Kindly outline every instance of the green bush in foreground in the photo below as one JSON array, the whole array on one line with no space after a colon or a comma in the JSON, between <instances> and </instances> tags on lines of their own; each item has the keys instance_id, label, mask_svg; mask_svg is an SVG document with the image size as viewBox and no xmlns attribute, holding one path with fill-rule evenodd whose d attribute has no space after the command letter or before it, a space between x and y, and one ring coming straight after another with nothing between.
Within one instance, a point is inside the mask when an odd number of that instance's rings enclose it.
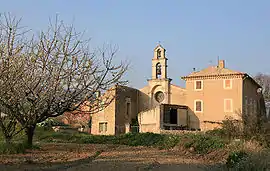
<instances>
[{"instance_id":1,"label":"green bush in foreground","mask_svg":"<svg viewBox=\"0 0 270 171\"><path fill-rule=\"evenodd\" d=\"M13 143L11 144L1 143L0 146L0 154L14 154L21 153L25 153L26 149L23 143L19 143L17 144Z\"/></svg>"},{"instance_id":2,"label":"green bush in foreground","mask_svg":"<svg viewBox=\"0 0 270 171\"><path fill-rule=\"evenodd\" d=\"M162 149L169 149L174 147L182 140L186 140L184 144L186 148L194 147L195 152L203 154L216 149L224 147L225 143L222 139L218 137L214 137L201 134L195 135L196 134L182 135L183 136L173 135L160 134L150 133L131 133L114 136L96 135L92 135L80 133L73 134L67 133L51 133L40 137L42 141L51 142L59 142L93 144L118 144L132 146L147 146L156 147Z\"/></svg>"},{"instance_id":3,"label":"green bush in foreground","mask_svg":"<svg viewBox=\"0 0 270 171\"><path fill-rule=\"evenodd\" d=\"M238 152L233 152L230 154L229 155L226 162L227 167L230 168L234 167L238 164L239 164L240 161L245 159L247 157L247 153L243 151L236 151Z\"/></svg>"},{"instance_id":4,"label":"green bush in foreground","mask_svg":"<svg viewBox=\"0 0 270 171\"><path fill-rule=\"evenodd\" d=\"M147 133L131 133L119 135L113 136L115 135L91 135L84 133L76 133L74 134L68 133L52 132L50 133L43 133L40 137L39 135L39 140L49 142L59 142L72 143L95 144L118 144L132 146L147 146L156 147L162 149L169 149L175 147L181 141L182 145L183 145L187 148L193 147L195 152L200 154L204 154L216 149L223 148L225 145L225 141L221 138L216 136L212 136L201 134L196 134L174 135L163 134Z\"/></svg>"},{"instance_id":5,"label":"green bush in foreground","mask_svg":"<svg viewBox=\"0 0 270 171\"><path fill-rule=\"evenodd\" d=\"M219 137L214 136L210 136L201 134L193 134L195 135L190 135L186 137L184 137L186 141L185 142L184 144L185 148L190 148L192 147L196 153L203 154L205 154L213 150L222 148L226 145L225 144L224 140Z\"/></svg>"},{"instance_id":6,"label":"green bush in foreground","mask_svg":"<svg viewBox=\"0 0 270 171\"><path fill-rule=\"evenodd\" d=\"M209 130L204 133L207 135L212 136L216 136L224 138L228 135L227 134L226 130L225 130L221 128L216 128L218 129Z\"/></svg>"},{"instance_id":7,"label":"green bush in foreground","mask_svg":"<svg viewBox=\"0 0 270 171\"><path fill-rule=\"evenodd\" d=\"M38 148L38 146L34 146L30 147L25 143L9 143L11 144L3 143L4 142L0 143L0 154L14 154L25 153L27 149L34 149Z\"/></svg>"},{"instance_id":8,"label":"green bush in foreground","mask_svg":"<svg viewBox=\"0 0 270 171\"><path fill-rule=\"evenodd\" d=\"M119 137L120 139L120 143L118 144L122 144L132 146L150 146L157 147L161 149L167 149L172 148L179 143L180 138L177 136L172 135L168 135L149 133L137 133L135 134L125 134Z\"/></svg>"},{"instance_id":9,"label":"green bush in foreground","mask_svg":"<svg viewBox=\"0 0 270 171\"><path fill-rule=\"evenodd\" d=\"M180 138L179 137L179 136L172 135L168 135L149 133L131 133L114 136L96 135L92 135L81 133L72 134L68 133L53 133L49 134L43 134L45 135L39 137L39 140L49 142L65 142L74 143L95 144L118 144L132 146L148 146L157 147L161 149L165 149L172 148L179 143Z\"/></svg>"}]
</instances>

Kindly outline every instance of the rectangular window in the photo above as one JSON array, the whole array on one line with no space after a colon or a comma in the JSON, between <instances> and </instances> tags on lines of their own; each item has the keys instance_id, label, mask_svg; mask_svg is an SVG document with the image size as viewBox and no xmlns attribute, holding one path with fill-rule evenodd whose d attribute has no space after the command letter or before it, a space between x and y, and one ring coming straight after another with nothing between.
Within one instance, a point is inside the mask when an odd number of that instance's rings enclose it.
<instances>
[{"instance_id":1,"label":"rectangular window","mask_svg":"<svg viewBox=\"0 0 270 171\"><path fill-rule=\"evenodd\" d=\"M232 112L233 111L232 100L233 99L224 99L224 111L227 112Z\"/></svg>"},{"instance_id":2,"label":"rectangular window","mask_svg":"<svg viewBox=\"0 0 270 171\"><path fill-rule=\"evenodd\" d=\"M126 115L128 118L131 113L131 99L132 98L128 97L125 99L126 109Z\"/></svg>"},{"instance_id":3,"label":"rectangular window","mask_svg":"<svg viewBox=\"0 0 270 171\"><path fill-rule=\"evenodd\" d=\"M201 105L203 105L201 100L195 100L194 109L195 107L195 112L202 112L203 110L203 106Z\"/></svg>"},{"instance_id":4,"label":"rectangular window","mask_svg":"<svg viewBox=\"0 0 270 171\"><path fill-rule=\"evenodd\" d=\"M126 110L126 115L129 116L130 115L131 107L130 103L129 102L125 104L128 106L126 106L127 112Z\"/></svg>"},{"instance_id":5,"label":"rectangular window","mask_svg":"<svg viewBox=\"0 0 270 171\"><path fill-rule=\"evenodd\" d=\"M232 80L231 79L228 79L224 80L224 89L232 89Z\"/></svg>"},{"instance_id":6,"label":"rectangular window","mask_svg":"<svg viewBox=\"0 0 270 171\"><path fill-rule=\"evenodd\" d=\"M103 122L99 123L99 132L102 133L107 132L107 122Z\"/></svg>"},{"instance_id":7,"label":"rectangular window","mask_svg":"<svg viewBox=\"0 0 270 171\"><path fill-rule=\"evenodd\" d=\"M203 88L203 86L202 83L203 85L202 81L195 81L195 90L202 90Z\"/></svg>"}]
</instances>

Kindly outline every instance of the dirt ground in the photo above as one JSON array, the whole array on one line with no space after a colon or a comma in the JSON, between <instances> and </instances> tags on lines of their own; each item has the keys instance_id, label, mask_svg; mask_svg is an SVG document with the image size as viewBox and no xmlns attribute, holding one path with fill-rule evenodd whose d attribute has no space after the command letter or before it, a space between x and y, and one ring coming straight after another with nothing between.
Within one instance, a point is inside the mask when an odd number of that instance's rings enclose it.
<instances>
[{"instance_id":1,"label":"dirt ground","mask_svg":"<svg viewBox=\"0 0 270 171\"><path fill-rule=\"evenodd\" d=\"M190 171L213 170L218 170L215 169L203 160L189 156L178 150L162 150L146 147L133 147L112 145L88 144L43 144L39 150L33 150L25 154L7 155L0 155L0 171L6 171L10 170L12 171L35 170L52 171L56 170L61 171L67 170L68 171L91 171L89 170L98 171L138 171L151 170Z\"/></svg>"}]
</instances>

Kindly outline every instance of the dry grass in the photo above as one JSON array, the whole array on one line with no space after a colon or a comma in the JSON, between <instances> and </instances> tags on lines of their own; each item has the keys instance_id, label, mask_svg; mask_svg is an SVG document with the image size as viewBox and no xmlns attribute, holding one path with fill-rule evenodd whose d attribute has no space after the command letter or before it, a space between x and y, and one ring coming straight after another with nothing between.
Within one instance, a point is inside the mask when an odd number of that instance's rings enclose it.
<instances>
[{"instance_id":1,"label":"dry grass","mask_svg":"<svg viewBox=\"0 0 270 171\"><path fill-rule=\"evenodd\" d=\"M248 140L250 141L236 141L229 144L228 147L230 150L231 151L244 151L248 153L250 153L259 152L263 150L264 148L258 141L252 140Z\"/></svg>"},{"instance_id":2,"label":"dry grass","mask_svg":"<svg viewBox=\"0 0 270 171\"><path fill-rule=\"evenodd\" d=\"M133 147L112 145L86 144L82 145L74 144L45 144L41 146L41 150L34 150L27 154L5 155L0 155L0 171L9 170L23 170L27 169L34 170L40 170L45 168L48 170L55 170L59 169L72 171L75 170L124 170L122 171L131 170L182 170L193 171L202 170L205 166L205 161L194 158L191 156L187 157L181 152L177 150L160 150L155 148L143 147ZM90 158L88 157L96 155L95 157ZM102 152L97 154L96 153L102 151Z\"/></svg>"},{"instance_id":3,"label":"dry grass","mask_svg":"<svg viewBox=\"0 0 270 171\"><path fill-rule=\"evenodd\" d=\"M245 141L243 144L243 150L249 152L256 152L256 153L261 151L265 148L257 141L252 140L254 141L249 140L251 141Z\"/></svg>"},{"instance_id":4,"label":"dry grass","mask_svg":"<svg viewBox=\"0 0 270 171\"><path fill-rule=\"evenodd\" d=\"M65 162L74 161L88 157L94 155L96 151L106 148L106 146L104 145L90 145L70 144L46 144L41 146L41 149L35 150L28 150L28 153L23 154L1 155L0 156L0 163L3 164L20 164L29 162L38 164L51 163Z\"/></svg>"},{"instance_id":5,"label":"dry grass","mask_svg":"<svg viewBox=\"0 0 270 171\"><path fill-rule=\"evenodd\" d=\"M224 148L215 150L207 154L198 154L194 153L194 150L185 148L179 144L174 149L168 150L161 150L156 148L139 146L135 147L126 146L122 145L90 144L55 143L40 144L40 149L36 150L32 150L25 154L0 155L0 171L9 170L40 170L46 168L47 171L51 171L59 169L72 171L75 170L121 170L125 171L132 170L184 170L188 171L207 170L220 170L214 166L216 166L221 168L230 151L236 151L243 150L252 154L248 159L241 161L236 170L243 167L246 171L253 167L266 168L270 167L270 153L266 151L263 151L263 147L256 141L247 141L243 142L236 142Z\"/></svg>"}]
</instances>

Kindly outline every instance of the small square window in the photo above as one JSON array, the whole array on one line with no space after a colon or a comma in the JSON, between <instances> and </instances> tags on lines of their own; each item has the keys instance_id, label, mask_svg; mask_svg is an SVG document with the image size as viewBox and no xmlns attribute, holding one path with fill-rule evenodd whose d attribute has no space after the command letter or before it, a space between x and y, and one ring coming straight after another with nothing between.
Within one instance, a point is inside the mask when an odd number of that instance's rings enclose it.
<instances>
[{"instance_id":1,"label":"small square window","mask_svg":"<svg viewBox=\"0 0 270 171\"><path fill-rule=\"evenodd\" d=\"M99 124L99 131L100 133L104 133L107 132L107 122L102 122L100 123Z\"/></svg>"},{"instance_id":2,"label":"small square window","mask_svg":"<svg viewBox=\"0 0 270 171\"><path fill-rule=\"evenodd\" d=\"M195 90L202 90L203 87L202 82L203 81L195 81Z\"/></svg>"},{"instance_id":3,"label":"small square window","mask_svg":"<svg viewBox=\"0 0 270 171\"><path fill-rule=\"evenodd\" d=\"M232 100L233 99L224 99L224 111L227 112L232 112L233 111Z\"/></svg>"},{"instance_id":4,"label":"small square window","mask_svg":"<svg viewBox=\"0 0 270 171\"><path fill-rule=\"evenodd\" d=\"M228 79L224 80L224 88L227 89L231 89L232 87L232 80Z\"/></svg>"},{"instance_id":5,"label":"small square window","mask_svg":"<svg viewBox=\"0 0 270 171\"><path fill-rule=\"evenodd\" d=\"M195 100L194 109L195 107L195 112L202 112L202 101L200 100Z\"/></svg>"}]
</instances>

